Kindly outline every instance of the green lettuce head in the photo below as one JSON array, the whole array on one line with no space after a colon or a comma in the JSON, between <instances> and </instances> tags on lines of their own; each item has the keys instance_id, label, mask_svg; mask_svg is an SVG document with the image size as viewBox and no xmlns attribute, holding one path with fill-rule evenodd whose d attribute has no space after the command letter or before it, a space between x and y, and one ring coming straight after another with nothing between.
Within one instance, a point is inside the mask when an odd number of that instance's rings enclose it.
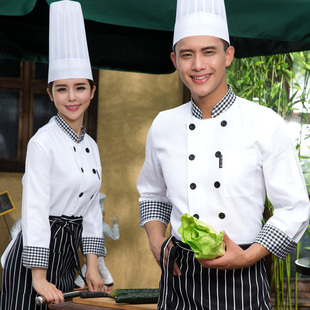
<instances>
[{"instance_id":1,"label":"green lettuce head","mask_svg":"<svg viewBox=\"0 0 310 310\"><path fill-rule=\"evenodd\" d=\"M181 235L182 242L187 243L191 248L195 254L196 259L213 259L224 255L225 251L225 245L223 241L223 232L218 233L209 225L185 213L185 214L181 216L181 225L178 231Z\"/></svg>"}]
</instances>

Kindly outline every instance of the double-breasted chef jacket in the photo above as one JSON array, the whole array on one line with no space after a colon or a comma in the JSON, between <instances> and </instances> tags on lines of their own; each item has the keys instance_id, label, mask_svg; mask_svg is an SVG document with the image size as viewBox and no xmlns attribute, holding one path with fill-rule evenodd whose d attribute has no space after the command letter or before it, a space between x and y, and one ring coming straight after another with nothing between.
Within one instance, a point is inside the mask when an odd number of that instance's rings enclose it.
<instances>
[{"instance_id":1,"label":"double-breasted chef jacket","mask_svg":"<svg viewBox=\"0 0 310 310\"><path fill-rule=\"evenodd\" d=\"M94 140L85 132L80 139L59 114L54 117L31 138L28 144L25 171L23 179L22 225L23 241L23 263L25 267L39 267L48 268L49 247L51 235L50 230L49 216L70 216L83 217L82 249L84 254L93 253L99 255L104 255L104 240L102 236L102 215L99 200L99 192L101 184L101 165L98 147ZM2 258L2 264L4 265L6 255L10 248L10 243Z\"/></svg>"},{"instance_id":2,"label":"double-breasted chef jacket","mask_svg":"<svg viewBox=\"0 0 310 310\"><path fill-rule=\"evenodd\" d=\"M238 244L260 243L272 253L282 258L288 255L302 236L309 222L309 201L303 175L295 148L284 120L272 110L234 95L236 100L227 110L210 119L198 119L193 112L193 102L191 101L176 108L162 112L154 120L147 137L145 156L145 161L136 186L140 194L140 226L151 220L159 220L167 225L171 220L172 234L180 241L181 237L178 231L181 223L180 218L183 214L187 213L210 225L218 232L224 230L232 240ZM274 207L274 215L262 227L262 221L266 194ZM229 93L232 91L229 85Z\"/></svg>"}]
</instances>

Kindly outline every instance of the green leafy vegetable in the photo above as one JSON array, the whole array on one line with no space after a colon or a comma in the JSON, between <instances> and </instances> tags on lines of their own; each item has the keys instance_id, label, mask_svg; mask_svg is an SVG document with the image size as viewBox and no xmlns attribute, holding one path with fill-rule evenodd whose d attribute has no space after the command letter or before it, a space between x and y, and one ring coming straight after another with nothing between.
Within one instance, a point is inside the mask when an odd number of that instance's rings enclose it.
<instances>
[{"instance_id":1,"label":"green leafy vegetable","mask_svg":"<svg viewBox=\"0 0 310 310\"><path fill-rule=\"evenodd\" d=\"M213 259L224 255L225 251L225 245L223 241L223 232L218 233L209 225L185 213L185 214L181 216L181 225L178 231L181 235L182 242L187 243L195 253L195 257L198 259Z\"/></svg>"}]
</instances>

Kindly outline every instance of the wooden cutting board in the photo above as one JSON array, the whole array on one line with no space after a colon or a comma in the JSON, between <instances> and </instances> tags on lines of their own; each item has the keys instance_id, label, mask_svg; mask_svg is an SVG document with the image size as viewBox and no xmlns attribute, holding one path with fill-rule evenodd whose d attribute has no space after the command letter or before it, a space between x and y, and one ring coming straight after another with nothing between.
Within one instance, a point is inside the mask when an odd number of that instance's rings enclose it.
<instances>
[{"instance_id":1,"label":"wooden cutting board","mask_svg":"<svg viewBox=\"0 0 310 310\"><path fill-rule=\"evenodd\" d=\"M73 298L73 303L85 304L90 305L97 306L115 308L113 309L136 310L156 310L157 308L157 304L134 304L120 303L116 303L114 299L110 297L87 298L85 298L75 297L77 298Z\"/></svg>"}]
</instances>

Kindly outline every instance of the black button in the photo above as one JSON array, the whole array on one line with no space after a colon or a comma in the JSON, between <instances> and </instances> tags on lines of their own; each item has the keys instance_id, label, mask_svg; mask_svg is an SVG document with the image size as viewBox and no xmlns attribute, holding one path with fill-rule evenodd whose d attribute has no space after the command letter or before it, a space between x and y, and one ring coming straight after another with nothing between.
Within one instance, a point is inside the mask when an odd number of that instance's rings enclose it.
<instances>
[{"instance_id":1,"label":"black button","mask_svg":"<svg viewBox=\"0 0 310 310\"><path fill-rule=\"evenodd\" d=\"M215 154L215 157L219 158L221 156L221 152L219 151L218 150Z\"/></svg>"},{"instance_id":2,"label":"black button","mask_svg":"<svg viewBox=\"0 0 310 310\"><path fill-rule=\"evenodd\" d=\"M195 159L195 155L194 154L190 154L192 155L189 155L189 160L194 160Z\"/></svg>"},{"instance_id":3,"label":"black button","mask_svg":"<svg viewBox=\"0 0 310 310\"><path fill-rule=\"evenodd\" d=\"M82 197L83 195L83 193L81 193L80 192L79 197Z\"/></svg>"},{"instance_id":4,"label":"black button","mask_svg":"<svg viewBox=\"0 0 310 310\"><path fill-rule=\"evenodd\" d=\"M88 154L89 152L91 151L87 148L85 149Z\"/></svg>"},{"instance_id":5,"label":"black button","mask_svg":"<svg viewBox=\"0 0 310 310\"><path fill-rule=\"evenodd\" d=\"M190 186L190 187L193 191L196 187L196 184L195 183L191 183Z\"/></svg>"},{"instance_id":6,"label":"black button","mask_svg":"<svg viewBox=\"0 0 310 310\"><path fill-rule=\"evenodd\" d=\"M196 217L194 218L199 219L199 215L198 214L194 214L193 217Z\"/></svg>"},{"instance_id":7,"label":"black button","mask_svg":"<svg viewBox=\"0 0 310 310\"><path fill-rule=\"evenodd\" d=\"M220 182L216 181L214 184L215 188L219 188L220 186Z\"/></svg>"},{"instance_id":8,"label":"black button","mask_svg":"<svg viewBox=\"0 0 310 310\"><path fill-rule=\"evenodd\" d=\"M227 125L227 121L225 120L224 119L221 123L221 126L224 127Z\"/></svg>"},{"instance_id":9,"label":"black button","mask_svg":"<svg viewBox=\"0 0 310 310\"><path fill-rule=\"evenodd\" d=\"M221 212L220 214L219 212L219 217L220 219L224 219L225 218L225 214Z\"/></svg>"},{"instance_id":10,"label":"black button","mask_svg":"<svg viewBox=\"0 0 310 310\"><path fill-rule=\"evenodd\" d=\"M92 171L95 175L96 173L96 169L92 169Z\"/></svg>"},{"instance_id":11,"label":"black button","mask_svg":"<svg viewBox=\"0 0 310 310\"><path fill-rule=\"evenodd\" d=\"M195 127L195 123L194 125L193 123L189 125L189 129L192 130L194 130L196 126Z\"/></svg>"},{"instance_id":12,"label":"black button","mask_svg":"<svg viewBox=\"0 0 310 310\"><path fill-rule=\"evenodd\" d=\"M89 198L91 199L95 196L93 195Z\"/></svg>"},{"instance_id":13,"label":"black button","mask_svg":"<svg viewBox=\"0 0 310 310\"><path fill-rule=\"evenodd\" d=\"M84 172L84 170L81 166L81 170L83 174Z\"/></svg>"},{"instance_id":14,"label":"black button","mask_svg":"<svg viewBox=\"0 0 310 310\"><path fill-rule=\"evenodd\" d=\"M76 149L74 145L73 149L75 153L76 151Z\"/></svg>"}]
</instances>

